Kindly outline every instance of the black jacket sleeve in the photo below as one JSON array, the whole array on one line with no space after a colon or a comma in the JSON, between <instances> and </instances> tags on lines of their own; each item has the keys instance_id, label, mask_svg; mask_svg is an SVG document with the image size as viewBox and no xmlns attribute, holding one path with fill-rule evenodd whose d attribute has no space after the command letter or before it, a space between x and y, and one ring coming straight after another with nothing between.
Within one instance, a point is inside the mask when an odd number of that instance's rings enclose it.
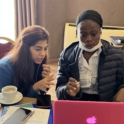
<instances>
[{"instance_id":1,"label":"black jacket sleeve","mask_svg":"<svg viewBox=\"0 0 124 124\"><path fill-rule=\"evenodd\" d=\"M69 67L69 62L68 61L64 61L66 60L62 57L65 57L63 55L63 51L60 56L60 57L58 65L58 70L57 79L56 90L57 98L60 100L79 100L82 96L81 88L78 94L74 97L72 97L66 93L66 85L68 82L70 77L71 77L75 78L72 76L72 72L70 72Z\"/></svg>"}]
</instances>

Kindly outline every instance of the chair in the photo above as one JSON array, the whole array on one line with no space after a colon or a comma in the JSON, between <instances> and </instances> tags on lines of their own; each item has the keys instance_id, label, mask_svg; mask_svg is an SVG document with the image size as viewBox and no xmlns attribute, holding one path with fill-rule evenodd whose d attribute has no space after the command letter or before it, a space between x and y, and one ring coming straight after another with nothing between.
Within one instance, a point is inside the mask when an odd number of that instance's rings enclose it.
<instances>
[{"instance_id":1,"label":"chair","mask_svg":"<svg viewBox=\"0 0 124 124\"><path fill-rule=\"evenodd\" d=\"M8 51L9 53L9 51L12 47L14 43L14 41L9 38L5 37L0 37L0 60ZM4 41L8 41L4 43L2 41L4 40Z\"/></svg>"}]
</instances>

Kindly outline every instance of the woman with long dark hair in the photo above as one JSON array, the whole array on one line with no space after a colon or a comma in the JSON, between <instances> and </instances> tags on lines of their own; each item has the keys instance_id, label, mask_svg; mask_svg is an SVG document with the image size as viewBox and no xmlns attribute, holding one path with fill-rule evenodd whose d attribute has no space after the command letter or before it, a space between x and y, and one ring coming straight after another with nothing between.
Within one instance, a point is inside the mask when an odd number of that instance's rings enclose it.
<instances>
[{"instance_id":1,"label":"woman with long dark hair","mask_svg":"<svg viewBox=\"0 0 124 124\"><path fill-rule=\"evenodd\" d=\"M18 90L19 91L25 96L32 97L36 97L38 92L43 93L47 92L47 91L53 83L50 81L54 80L53 73L51 76L50 74L51 70L49 65L45 64L47 63L47 54L48 46L49 34L47 30L40 26L36 25L32 26L30 26L23 29L16 41L12 49L5 57L0 60L0 89L1 89L5 86L9 85L13 85L17 86Z\"/></svg>"}]
</instances>

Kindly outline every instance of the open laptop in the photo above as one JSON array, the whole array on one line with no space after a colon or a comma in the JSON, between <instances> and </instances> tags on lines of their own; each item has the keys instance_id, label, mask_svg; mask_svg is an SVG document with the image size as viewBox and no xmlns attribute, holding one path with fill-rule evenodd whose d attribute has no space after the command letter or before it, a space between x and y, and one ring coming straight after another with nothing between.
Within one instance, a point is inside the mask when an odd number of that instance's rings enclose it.
<instances>
[{"instance_id":1,"label":"open laptop","mask_svg":"<svg viewBox=\"0 0 124 124\"><path fill-rule=\"evenodd\" d=\"M113 43L117 45L124 45L124 35L123 37L121 36L109 36L112 42Z\"/></svg>"},{"instance_id":2,"label":"open laptop","mask_svg":"<svg viewBox=\"0 0 124 124\"><path fill-rule=\"evenodd\" d=\"M124 103L120 102L99 102L81 101L75 101L63 100L59 100L54 102L53 114L54 116L54 124L124 124Z\"/></svg>"}]
</instances>

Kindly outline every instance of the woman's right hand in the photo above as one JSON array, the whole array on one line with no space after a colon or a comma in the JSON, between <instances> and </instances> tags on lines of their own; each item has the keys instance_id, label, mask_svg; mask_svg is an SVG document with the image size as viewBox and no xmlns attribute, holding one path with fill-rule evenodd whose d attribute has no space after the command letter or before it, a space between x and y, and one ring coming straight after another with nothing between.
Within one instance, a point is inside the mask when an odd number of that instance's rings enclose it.
<instances>
[{"instance_id":1,"label":"woman's right hand","mask_svg":"<svg viewBox=\"0 0 124 124\"><path fill-rule=\"evenodd\" d=\"M53 74L51 75L50 75L35 83L33 86L34 91L39 92L37 91L41 90L45 92L47 92L47 89L52 87L50 86L55 84L52 82L55 78L54 79L54 74Z\"/></svg>"},{"instance_id":2,"label":"woman's right hand","mask_svg":"<svg viewBox=\"0 0 124 124\"><path fill-rule=\"evenodd\" d=\"M70 76L69 81L66 85L66 91L70 96L75 97L80 90L81 85L80 84L80 83L75 80L75 79L71 77Z\"/></svg>"}]
</instances>

